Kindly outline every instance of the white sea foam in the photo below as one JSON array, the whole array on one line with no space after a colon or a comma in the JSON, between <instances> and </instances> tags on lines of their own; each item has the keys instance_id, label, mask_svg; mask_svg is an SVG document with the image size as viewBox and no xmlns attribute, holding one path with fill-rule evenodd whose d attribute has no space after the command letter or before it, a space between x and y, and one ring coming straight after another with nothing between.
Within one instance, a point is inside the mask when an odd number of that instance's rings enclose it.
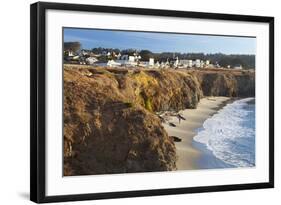
<instances>
[{"instance_id":1,"label":"white sea foam","mask_svg":"<svg viewBox=\"0 0 281 205\"><path fill-rule=\"evenodd\" d=\"M236 167L250 167L255 166L255 103L247 103L255 98L246 98L239 100L235 101L232 103L227 105L216 114L211 117L204 122L203 127L194 138L195 141L205 144L207 148L214 154L214 156L226 163Z\"/></svg>"}]
</instances>

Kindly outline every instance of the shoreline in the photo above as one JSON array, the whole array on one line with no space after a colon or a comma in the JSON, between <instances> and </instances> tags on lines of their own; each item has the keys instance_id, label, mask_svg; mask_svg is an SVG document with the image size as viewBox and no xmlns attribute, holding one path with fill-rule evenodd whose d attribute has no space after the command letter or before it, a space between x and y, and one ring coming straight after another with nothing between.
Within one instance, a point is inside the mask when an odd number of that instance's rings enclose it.
<instances>
[{"instance_id":1,"label":"shoreline","mask_svg":"<svg viewBox=\"0 0 281 205\"><path fill-rule=\"evenodd\" d=\"M197 162L202 153L198 148L194 147L193 142L193 138L197 133L197 129L202 127L204 122L210 117L214 115L219 110L223 108L228 103L233 101L233 98L227 97L206 97L201 99L196 109L186 109L179 112L179 113L184 119L179 120L179 118L175 116L167 116L166 121L162 123L163 127L167 132L169 136L173 136L177 138L182 141L177 142L175 141L178 159L176 165L177 163L177 170L186 170L199 169Z\"/></svg>"}]
</instances>

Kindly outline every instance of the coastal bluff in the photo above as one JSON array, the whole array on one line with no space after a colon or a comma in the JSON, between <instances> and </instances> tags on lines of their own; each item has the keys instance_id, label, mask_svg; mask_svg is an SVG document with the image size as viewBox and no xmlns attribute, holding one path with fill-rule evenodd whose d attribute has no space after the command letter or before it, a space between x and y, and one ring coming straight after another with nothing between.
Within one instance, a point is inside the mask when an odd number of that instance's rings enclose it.
<instances>
[{"instance_id":1,"label":"coastal bluff","mask_svg":"<svg viewBox=\"0 0 281 205\"><path fill-rule=\"evenodd\" d=\"M176 165L177 157L176 148L172 137L169 137L161 123L161 119L156 113L164 111L177 111L189 108L196 108L201 98L205 96L250 97L255 97L255 71L245 70L220 70L208 69L200 70L148 69L108 68L73 65L64 65L64 83L63 87L64 97L63 107L64 133L64 176L102 174L126 173L131 172L168 171L177 169Z\"/></svg>"}]
</instances>

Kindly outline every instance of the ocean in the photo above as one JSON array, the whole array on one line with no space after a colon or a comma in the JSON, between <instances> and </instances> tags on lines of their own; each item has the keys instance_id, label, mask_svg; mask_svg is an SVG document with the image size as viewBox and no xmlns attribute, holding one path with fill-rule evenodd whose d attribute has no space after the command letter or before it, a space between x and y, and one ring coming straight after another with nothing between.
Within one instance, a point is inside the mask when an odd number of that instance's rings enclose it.
<instances>
[{"instance_id":1,"label":"ocean","mask_svg":"<svg viewBox=\"0 0 281 205\"><path fill-rule=\"evenodd\" d=\"M232 103L228 104L203 123L203 127L197 130L197 134L193 140L193 146L201 151L202 154L198 161L198 165L200 169L223 168L248 167L255 167L255 98L245 98L243 99L237 100Z\"/></svg>"}]
</instances>

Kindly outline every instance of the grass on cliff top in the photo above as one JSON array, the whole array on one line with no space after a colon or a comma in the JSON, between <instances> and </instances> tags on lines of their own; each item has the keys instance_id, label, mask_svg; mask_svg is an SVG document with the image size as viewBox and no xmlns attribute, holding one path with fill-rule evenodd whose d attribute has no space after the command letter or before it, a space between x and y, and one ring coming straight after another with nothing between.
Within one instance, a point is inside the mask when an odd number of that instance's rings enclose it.
<instances>
[{"instance_id":1,"label":"grass on cliff top","mask_svg":"<svg viewBox=\"0 0 281 205\"><path fill-rule=\"evenodd\" d=\"M142 71L138 73L133 73L131 76L132 80L134 80L137 84L142 86L143 87L151 86L154 85L158 85L158 81L153 77Z\"/></svg>"}]
</instances>

